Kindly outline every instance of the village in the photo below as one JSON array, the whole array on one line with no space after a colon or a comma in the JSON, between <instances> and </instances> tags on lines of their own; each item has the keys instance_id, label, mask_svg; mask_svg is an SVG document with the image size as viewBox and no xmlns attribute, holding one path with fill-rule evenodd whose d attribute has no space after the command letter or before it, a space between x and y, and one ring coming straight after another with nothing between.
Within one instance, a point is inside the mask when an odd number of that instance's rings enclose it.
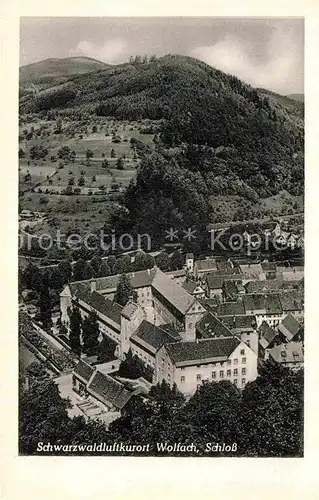
<instances>
[{"instance_id":1,"label":"village","mask_svg":"<svg viewBox=\"0 0 319 500\"><path fill-rule=\"evenodd\" d=\"M53 326L46 331L37 318L34 307L20 305L20 311L28 316L33 335L22 334L21 341L39 359L48 360L42 343L48 343L58 360L54 364L54 355L50 354L51 373L63 397L67 397L71 400L70 416L82 415L86 418L97 418L108 424L120 416L125 406L133 396L146 398L151 387L164 381L171 387L175 387L189 399L203 383L228 380L240 390L257 377L259 368L266 360L298 371L304 363L304 303L303 299L304 271L302 263L258 261L255 256L242 259L234 252L233 257L217 255L199 259L191 252L184 254L184 265L174 271L163 271L157 265L143 270L68 282L61 291L59 308L52 316ZM114 352L104 361L98 356L75 352L70 345L70 318L75 310L79 312L82 321L94 315L98 326L98 342L112 342ZM131 291L124 304L116 303L116 295L123 277L129 282ZM121 375L121 364L129 362L137 359L145 370L134 375L134 362L130 377ZM262 230L276 238L282 239L282 224L275 221ZM129 255L134 264L134 252ZM300 238L295 234L295 242Z\"/></svg>"}]
</instances>

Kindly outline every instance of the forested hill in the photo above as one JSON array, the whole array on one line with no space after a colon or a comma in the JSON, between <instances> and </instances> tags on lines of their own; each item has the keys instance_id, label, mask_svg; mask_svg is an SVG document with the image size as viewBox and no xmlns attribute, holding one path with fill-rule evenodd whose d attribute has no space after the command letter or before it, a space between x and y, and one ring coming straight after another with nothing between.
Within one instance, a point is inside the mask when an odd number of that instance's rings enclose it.
<instances>
[{"instance_id":1,"label":"forested hill","mask_svg":"<svg viewBox=\"0 0 319 500\"><path fill-rule=\"evenodd\" d=\"M302 103L263 89L255 89L236 78L189 57L168 55L144 63L140 61L87 74L72 77L64 84L32 96L28 95L20 100L20 112L39 112L45 116L48 110L54 109L74 120L81 119L83 115L111 116L121 120L135 120L142 119L161 120L161 132L157 142L155 158L146 154L138 173L136 183L130 187L125 200L126 207L132 216L131 222L147 226L149 222L162 218L164 211L170 224L172 216L182 221L210 219L212 215L210 197L216 195L237 195L252 201L278 193L281 189L297 195L303 193L303 159L304 139ZM170 217L166 210L159 212L165 206L169 208Z\"/></svg>"}]
</instances>

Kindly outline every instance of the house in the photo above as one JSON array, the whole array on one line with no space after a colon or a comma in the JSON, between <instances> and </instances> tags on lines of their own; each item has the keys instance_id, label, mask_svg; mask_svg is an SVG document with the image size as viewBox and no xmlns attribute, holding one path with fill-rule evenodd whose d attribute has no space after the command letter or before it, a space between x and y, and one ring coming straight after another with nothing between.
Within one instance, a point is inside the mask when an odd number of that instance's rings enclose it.
<instances>
[{"instance_id":1,"label":"house","mask_svg":"<svg viewBox=\"0 0 319 500\"><path fill-rule=\"evenodd\" d=\"M274 221L274 222L267 223L262 225L262 230L264 235L269 237L270 236L277 238L281 235L282 229L281 231L281 226L279 222Z\"/></svg>"},{"instance_id":2,"label":"house","mask_svg":"<svg viewBox=\"0 0 319 500\"><path fill-rule=\"evenodd\" d=\"M293 370L298 370L304 366L304 354L302 344L299 342L291 342L287 344L281 344L273 347L273 348L266 351L266 358L275 363L288 367Z\"/></svg>"},{"instance_id":3,"label":"house","mask_svg":"<svg viewBox=\"0 0 319 500\"><path fill-rule=\"evenodd\" d=\"M229 316L239 316L249 314L247 313L246 313L243 301L238 301L240 302L224 302L219 305L217 311L217 315L218 317Z\"/></svg>"},{"instance_id":4,"label":"house","mask_svg":"<svg viewBox=\"0 0 319 500\"><path fill-rule=\"evenodd\" d=\"M225 326L227 326L233 335L237 336L253 350L258 355L258 339L257 324L256 317L252 315L247 315L235 316L229 315L231 316L224 316L219 318Z\"/></svg>"},{"instance_id":5,"label":"house","mask_svg":"<svg viewBox=\"0 0 319 500\"><path fill-rule=\"evenodd\" d=\"M208 274L206 277L205 287L207 295L210 298L216 297L221 301L222 301L222 297L223 289L224 278L222 277L216 276L212 274Z\"/></svg>"},{"instance_id":6,"label":"house","mask_svg":"<svg viewBox=\"0 0 319 500\"><path fill-rule=\"evenodd\" d=\"M206 274L212 271L217 270L217 264L215 259L211 258L209 259L199 260L195 261L194 266L194 275L196 279L200 279L206 276Z\"/></svg>"},{"instance_id":7,"label":"house","mask_svg":"<svg viewBox=\"0 0 319 500\"><path fill-rule=\"evenodd\" d=\"M277 272L277 267L275 263L271 262L263 262L262 261L261 266L266 278L266 280L271 280L276 278Z\"/></svg>"},{"instance_id":8,"label":"house","mask_svg":"<svg viewBox=\"0 0 319 500\"><path fill-rule=\"evenodd\" d=\"M192 253L187 253L186 256L185 265L186 269L188 272L193 273L194 269L194 254Z\"/></svg>"},{"instance_id":9,"label":"house","mask_svg":"<svg viewBox=\"0 0 319 500\"><path fill-rule=\"evenodd\" d=\"M164 344L182 341L181 336L176 331L172 325L163 325L157 326L145 320L142 321L142 322L130 338L130 347L133 353L137 355L145 364L153 368L155 368L156 353Z\"/></svg>"},{"instance_id":10,"label":"house","mask_svg":"<svg viewBox=\"0 0 319 500\"><path fill-rule=\"evenodd\" d=\"M109 411L121 411L133 395L137 395L140 391L131 392L126 389L123 384L107 374L93 368L82 360L75 366L75 367L72 373L72 382L73 390L86 399L89 395L103 405L103 409Z\"/></svg>"},{"instance_id":11,"label":"house","mask_svg":"<svg viewBox=\"0 0 319 500\"><path fill-rule=\"evenodd\" d=\"M282 342L300 341L303 340L303 327L290 312L287 315L278 326L278 332L280 336Z\"/></svg>"},{"instance_id":12,"label":"house","mask_svg":"<svg viewBox=\"0 0 319 500\"><path fill-rule=\"evenodd\" d=\"M245 287L246 293L251 294L261 294L276 293L278 294L283 287L282 281L274 279L267 279L263 281L250 281L245 284Z\"/></svg>"},{"instance_id":13,"label":"house","mask_svg":"<svg viewBox=\"0 0 319 500\"><path fill-rule=\"evenodd\" d=\"M295 234L294 233L290 233L288 237L286 242L287 246L293 250L294 249L298 246L298 236Z\"/></svg>"},{"instance_id":14,"label":"house","mask_svg":"<svg viewBox=\"0 0 319 500\"><path fill-rule=\"evenodd\" d=\"M217 316L210 312L207 312L196 325L196 338L201 339L205 338L222 337L231 337L232 333L229 328L225 325L223 323Z\"/></svg>"},{"instance_id":15,"label":"house","mask_svg":"<svg viewBox=\"0 0 319 500\"><path fill-rule=\"evenodd\" d=\"M165 274L175 281L178 285L182 285L185 281L187 276L187 272L186 269L179 269L177 270L169 271L165 272Z\"/></svg>"},{"instance_id":16,"label":"house","mask_svg":"<svg viewBox=\"0 0 319 500\"><path fill-rule=\"evenodd\" d=\"M196 297L186 291L158 268L154 269L127 274L133 287L136 291L138 296L136 303L129 301L124 308L112 301L109 297L114 295L119 279L119 275L109 277L70 283L63 290L60 295L61 320L68 328L69 324L69 308L73 305L77 305L83 317L87 316L92 310L96 312L101 334L114 340L117 344L116 355L122 359L130 347L130 339L144 319L156 325L172 324L180 334L183 341L194 341L196 334L196 324L201 318L206 310Z\"/></svg>"},{"instance_id":17,"label":"house","mask_svg":"<svg viewBox=\"0 0 319 500\"><path fill-rule=\"evenodd\" d=\"M302 266L288 267L279 267L278 265L277 270L277 276L281 279L285 281L298 281L304 279L304 267Z\"/></svg>"},{"instance_id":18,"label":"house","mask_svg":"<svg viewBox=\"0 0 319 500\"><path fill-rule=\"evenodd\" d=\"M238 295L243 293L243 288L241 282L237 282L233 280L225 280L223 284L222 290L223 294L223 299L226 301L236 301L238 297Z\"/></svg>"},{"instance_id":19,"label":"house","mask_svg":"<svg viewBox=\"0 0 319 500\"><path fill-rule=\"evenodd\" d=\"M165 345L158 351L156 359L156 369L155 373L156 381L161 382L164 378L171 386L175 383L180 391L185 394L190 395L194 393L200 385L206 381L215 381L228 380L240 388L244 388L247 382L254 380L257 376L257 354L239 339L232 336L227 338L221 337L199 340L194 342L174 343Z\"/></svg>"},{"instance_id":20,"label":"house","mask_svg":"<svg viewBox=\"0 0 319 500\"><path fill-rule=\"evenodd\" d=\"M205 291L200 284L197 283L192 280L187 280L183 283L182 288L183 288L190 294L199 299L205 297Z\"/></svg>"},{"instance_id":21,"label":"house","mask_svg":"<svg viewBox=\"0 0 319 500\"><path fill-rule=\"evenodd\" d=\"M253 280L264 280L267 278L266 277L261 264L256 264L250 263L248 264L243 264L239 265L240 271L241 272L243 281L247 282Z\"/></svg>"},{"instance_id":22,"label":"house","mask_svg":"<svg viewBox=\"0 0 319 500\"><path fill-rule=\"evenodd\" d=\"M276 345L281 344L280 337L277 331L270 327L266 321L263 321L258 330L259 342L259 357L264 360L266 349L270 349Z\"/></svg>"},{"instance_id":23,"label":"house","mask_svg":"<svg viewBox=\"0 0 319 500\"><path fill-rule=\"evenodd\" d=\"M259 294L246 294L243 298L244 307L246 314L256 315L257 327L259 327L264 320L271 326L274 327L278 325L285 315L282 309L280 300L279 295L275 294L269 294L265 295Z\"/></svg>"},{"instance_id":24,"label":"house","mask_svg":"<svg viewBox=\"0 0 319 500\"><path fill-rule=\"evenodd\" d=\"M302 320L304 316L303 297L301 292L297 291L287 291L279 295L281 306L285 317L289 312L298 320Z\"/></svg>"}]
</instances>

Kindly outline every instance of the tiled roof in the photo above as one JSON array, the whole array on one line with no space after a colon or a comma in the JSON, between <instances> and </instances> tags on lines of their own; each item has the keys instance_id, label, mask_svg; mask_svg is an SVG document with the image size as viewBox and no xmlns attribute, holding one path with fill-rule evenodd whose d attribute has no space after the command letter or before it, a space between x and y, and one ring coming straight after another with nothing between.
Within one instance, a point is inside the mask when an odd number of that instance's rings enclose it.
<instances>
[{"instance_id":1,"label":"tiled roof","mask_svg":"<svg viewBox=\"0 0 319 500\"><path fill-rule=\"evenodd\" d=\"M234 281L229 280L225 280L224 283L223 288L226 295L236 295L238 292L238 290Z\"/></svg>"},{"instance_id":2,"label":"tiled roof","mask_svg":"<svg viewBox=\"0 0 319 500\"><path fill-rule=\"evenodd\" d=\"M106 404L111 404L118 409L122 409L131 397L132 393L128 392L121 383L110 376L97 370L94 374L87 387L88 391L93 393L93 395L97 395L100 400Z\"/></svg>"},{"instance_id":3,"label":"tiled roof","mask_svg":"<svg viewBox=\"0 0 319 500\"><path fill-rule=\"evenodd\" d=\"M89 288L82 284L78 284L76 294L75 292L75 297L81 300L91 307L105 316L111 319L120 326L122 308L118 303L114 303L99 293L97 292L91 292Z\"/></svg>"},{"instance_id":4,"label":"tiled roof","mask_svg":"<svg viewBox=\"0 0 319 500\"><path fill-rule=\"evenodd\" d=\"M271 342L276 338L277 334L277 333L274 329L270 327L266 321L263 321L261 325L258 330L260 336L260 340L259 341L261 345L265 350Z\"/></svg>"},{"instance_id":5,"label":"tiled roof","mask_svg":"<svg viewBox=\"0 0 319 500\"><path fill-rule=\"evenodd\" d=\"M196 325L196 331L200 334L201 338L224 337L228 337L232 336L232 334L228 327L223 324L215 315L208 311L203 317Z\"/></svg>"},{"instance_id":6,"label":"tiled roof","mask_svg":"<svg viewBox=\"0 0 319 500\"><path fill-rule=\"evenodd\" d=\"M221 360L226 360L240 343L240 340L234 337L222 338L216 338L200 340L196 342L183 342L165 345L165 348L171 360L176 364L188 365L195 364L200 364L200 362L211 362Z\"/></svg>"},{"instance_id":7,"label":"tiled roof","mask_svg":"<svg viewBox=\"0 0 319 500\"><path fill-rule=\"evenodd\" d=\"M217 264L217 270L220 270L227 271L232 269L232 266L230 262L228 261L218 261Z\"/></svg>"},{"instance_id":8,"label":"tiled roof","mask_svg":"<svg viewBox=\"0 0 319 500\"><path fill-rule=\"evenodd\" d=\"M174 278L186 276L186 270L184 269L177 269L179 270L168 271L164 273L168 276Z\"/></svg>"},{"instance_id":9,"label":"tiled roof","mask_svg":"<svg viewBox=\"0 0 319 500\"><path fill-rule=\"evenodd\" d=\"M184 282L182 286L188 293L193 294L196 289L197 288L201 289L200 285L197 283L191 280L187 280L189 281Z\"/></svg>"},{"instance_id":10,"label":"tiled roof","mask_svg":"<svg viewBox=\"0 0 319 500\"><path fill-rule=\"evenodd\" d=\"M94 371L94 369L89 365L82 360L80 360L78 364L75 367L73 371L74 374L77 375L87 382L88 382L91 376Z\"/></svg>"},{"instance_id":11,"label":"tiled roof","mask_svg":"<svg viewBox=\"0 0 319 500\"><path fill-rule=\"evenodd\" d=\"M227 316L232 315L236 316L237 315L245 315L245 310L244 305L242 301L238 302L225 302L220 304L217 311L217 315L218 317L223 316Z\"/></svg>"},{"instance_id":12,"label":"tiled roof","mask_svg":"<svg viewBox=\"0 0 319 500\"><path fill-rule=\"evenodd\" d=\"M256 317L253 315L249 315L235 316L232 315L228 316L224 316L220 318L223 323L224 324L231 330L252 330L256 328Z\"/></svg>"},{"instance_id":13,"label":"tiled roof","mask_svg":"<svg viewBox=\"0 0 319 500\"><path fill-rule=\"evenodd\" d=\"M269 355L272 359L279 363L303 363L304 359L304 355L303 351L302 346L299 342L291 342L287 344L282 344L274 347L270 350Z\"/></svg>"},{"instance_id":14,"label":"tiled roof","mask_svg":"<svg viewBox=\"0 0 319 500\"><path fill-rule=\"evenodd\" d=\"M240 268L241 273L247 278L260 278L258 277L263 276L265 277L261 264L245 264L239 266Z\"/></svg>"},{"instance_id":15,"label":"tiled roof","mask_svg":"<svg viewBox=\"0 0 319 500\"><path fill-rule=\"evenodd\" d=\"M301 329L301 325L299 323L291 313L288 313L281 323L278 327L279 331L286 337L288 341L292 340L295 336L300 330Z\"/></svg>"},{"instance_id":16,"label":"tiled roof","mask_svg":"<svg viewBox=\"0 0 319 500\"><path fill-rule=\"evenodd\" d=\"M152 287L162 296L167 300L180 312L184 314L188 311L191 306L195 301L195 298L177 284L164 273L160 269L156 269L156 273L152 283Z\"/></svg>"},{"instance_id":17,"label":"tiled roof","mask_svg":"<svg viewBox=\"0 0 319 500\"><path fill-rule=\"evenodd\" d=\"M283 311L291 311L302 310L303 306L302 307L302 302L298 294L296 294L292 292L288 292L280 295L280 299L281 305Z\"/></svg>"},{"instance_id":18,"label":"tiled roof","mask_svg":"<svg viewBox=\"0 0 319 500\"><path fill-rule=\"evenodd\" d=\"M275 279L271 280L272 279L268 280L256 281L251 281L246 284L245 287L247 293L261 293L277 291L281 289L283 285L281 281Z\"/></svg>"},{"instance_id":19,"label":"tiled roof","mask_svg":"<svg viewBox=\"0 0 319 500\"><path fill-rule=\"evenodd\" d=\"M138 343L141 340L146 343L154 349L151 350L155 352L163 345L169 343L173 343L182 339L176 332L167 332L168 328L165 329L155 325L145 320L144 319L132 337L132 341L133 340Z\"/></svg>"},{"instance_id":20,"label":"tiled roof","mask_svg":"<svg viewBox=\"0 0 319 500\"><path fill-rule=\"evenodd\" d=\"M198 271L206 271L215 269L215 270L217 269L216 260L214 259L206 259L202 260L198 260L195 262L195 266L196 266Z\"/></svg>"},{"instance_id":21,"label":"tiled roof","mask_svg":"<svg viewBox=\"0 0 319 500\"><path fill-rule=\"evenodd\" d=\"M222 277L217 277L212 274L208 273L206 277L206 281L207 285L210 290L214 290L221 289L223 285L224 281L224 278Z\"/></svg>"},{"instance_id":22,"label":"tiled roof","mask_svg":"<svg viewBox=\"0 0 319 500\"><path fill-rule=\"evenodd\" d=\"M262 312L265 314L282 314L282 309L278 294L261 295L263 294L251 294L253 295L246 294L243 298L244 306L247 313L255 311L257 312L255 313Z\"/></svg>"}]
</instances>

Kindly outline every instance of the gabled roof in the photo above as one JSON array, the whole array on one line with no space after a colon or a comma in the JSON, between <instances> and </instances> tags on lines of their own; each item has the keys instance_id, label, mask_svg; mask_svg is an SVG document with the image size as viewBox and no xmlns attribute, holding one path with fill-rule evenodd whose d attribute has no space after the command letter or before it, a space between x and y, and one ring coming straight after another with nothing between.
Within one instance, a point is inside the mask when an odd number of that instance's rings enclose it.
<instances>
[{"instance_id":1,"label":"gabled roof","mask_svg":"<svg viewBox=\"0 0 319 500\"><path fill-rule=\"evenodd\" d=\"M269 355L272 359L278 363L289 363L302 364L304 361L304 355L302 345L298 342L291 342L287 344L282 344L274 347L270 350Z\"/></svg>"},{"instance_id":2,"label":"gabled roof","mask_svg":"<svg viewBox=\"0 0 319 500\"><path fill-rule=\"evenodd\" d=\"M91 292L89 288L84 285L79 283L75 294L74 298L81 300L94 309L105 316L111 319L120 326L122 308L118 303L114 303L99 293L95 291Z\"/></svg>"},{"instance_id":3,"label":"gabled roof","mask_svg":"<svg viewBox=\"0 0 319 500\"><path fill-rule=\"evenodd\" d=\"M295 336L301 329L302 328L300 324L291 313L288 313L281 323L278 327L278 330L285 336L288 341L292 340Z\"/></svg>"},{"instance_id":4,"label":"gabled roof","mask_svg":"<svg viewBox=\"0 0 319 500\"><path fill-rule=\"evenodd\" d=\"M80 360L73 370L73 374L79 377L83 380L87 382L88 382L90 378L94 371L94 370L90 365L86 363L82 360Z\"/></svg>"},{"instance_id":5,"label":"gabled roof","mask_svg":"<svg viewBox=\"0 0 319 500\"><path fill-rule=\"evenodd\" d=\"M217 310L217 317L234 315L235 316L240 315L244 315L246 314L243 302L239 301L240 302L225 302L220 304Z\"/></svg>"},{"instance_id":6,"label":"gabled roof","mask_svg":"<svg viewBox=\"0 0 319 500\"><path fill-rule=\"evenodd\" d=\"M275 339L278 334L277 333L274 329L270 327L266 321L263 321L258 330L260 337L259 343L265 350L271 342Z\"/></svg>"},{"instance_id":7,"label":"gabled roof","mask_svg":"<svg viewBox=\"0 0 319 500\"><path fill-rule=\"evenodd\" d=\"M156 273L152 283L152 287L162 296L168 301L181 313L185 315L186 313L194 303L197 300L185 290L177 284L164 273L160 269L156 269Z\"/></svg>"},{"instance_id":8,"label":"gabled roof","mask_svg":"<svg viewBox=\"0 0 319 500\"><path fill-rule=\"evenodd\" d=\"M234 281L232 280L225 280L223 286L224 291L226 295L230 295L232 296L237 295L238 291L237 287Z\"/></svg>"},{"instance_id":9,"label":"gabled roof","mask_svg":"<svg viewBox=\"0 0 319 500\"><path fill-rule=\"evenodd\" d=\"M199 288L203 293L203 291L200 285L197 283L191 280L187 280L189 281L184 282L182 286L188 293L193 294L196 289Z\"/></svg>"},{"instance_id":10,"label":"gabled roof","mask_svg":"<svg viewBox=\"0 0 319 500\"><path fill-rule=\"evenodd\" d=\"M269 279L268 280L256 281L252 281L248 282L245 286L246 292L250 294L255 293L264 293L268 292L279 291L282 287L283 286L282 281L281 281L274 279L273 280Z\"/></svg>"},{"instance_id":11,"label":"gabled roof","mask_svg":"<svg viewBox=\"0 0 319 500\"><path fill-rule=\"evenodd\" d=\"M90 392L100 400L106 404L106 405L110 404L114 406L118 409L122 409L131 397L132 393L128 391L124 388L124 385L110 376L97 370L96 370L87 387L88 392Z\"/></svg>"},{"instance_id":12,"label":"gabled roof","mask_svg":"<svg viewBox=\"0 0 319 500\"><path fill-rule=\"evenodd\" d=\"M256 321L256 317L253 315L247 315L235 316L231 315L229 316L223 316L220 318L223 324L227 326L232 332L235 331L239 330L246 331L251 331L255 329L257 325Z\"/></svg>"},{"instance_id":13,"label":"gabled roof","mask_svg":"<svg viewBox=\"0 0 319 500\"><path fill-rule=\"evenodd\" d=\"M280 299L281 305L283 311L298 311L303 309L302 302L298 294L296 294L293 292L288 292L280 295Z\"/></svg>"},{"instance_id":14,"label":"gabled roof","mask_svg":"<svg viewBox=\"0 0 319 500\"><path fill-rule=\"evenodd\" d=\"M182 340L180 336L177 332L172 329L168 328L167 325L157 326L145 320L144 319L131 338L132 341L139 344L141 342L148 344L152 348L151 351L155 353L162 345L169 343L173 343Z\"/></svg>"},{"instance_id":15,"label":"gabled roof","mask_svg":"<svg viewBox=\"0 0 319 500\"><path fill-rule=\"evenodd\" d=\"M174 364L184 366L196 364L214 362L227 360L227 359L241 342L241 341L233 336L228 338L218 338L206 339L193 342L183 342L171 344L167 344L165 348L170 358Z\"/></svg>"},{"instance_id":16,"label":"gabled roof","mask_svg":"<svg viewBox=\"0 0 319 500\"><path fill-rule=\"evenodd\" d=\"M256 311L256 313L273 314L282 314L282 309L278 294L261 295L263 294L247 294L243 296L243 301L246 312L248 313L251 311Z\"/></svg>"},{"instance_id":17,"label":"gabled roof","mask_svg":"<svg viewBox=\"0 0 319 500\"><path fill-rule=\"evenodd\" d=\"M223 324L215 315L210 312L207 312L196 325L196 331L200 334L201 338L224 337L231 337L232 334L228 327Z\"/></svg>"},{"instance_id":18,"label":"gabled roof","mask_svg":"<svg viewBox=\"0 0 319 500\"><path fill-rule=\"evenodd\" d=\"M195 266L196 266L198 271L202 271L203 272L211 270L217 269L216 260L214 259L206 259L202 260L199 260L195 261Z\"/></svg>"},{"instance_id":19,"label":"gabled roof","mask_svg":"<svg viewBox=\"0 0 319 500\"><path fill-rule=\"evenodd\" d=\"M261 264L243 264L239 266L240 268L241 273L247 278L258 278L261 276L265 276Z\"/></svg>"},{"instance_id":20,"label":"gabled roof","mask_svg":"<svg viewBox=\"0 0 319 500\"><path fill-rule=\"evenodd\" d=\"M222 289L223 284L224 282L224 278L222 277L217 277L212 274L208 273L206 277L206 282L209 289L212 290Z\"/></svg>"}]
</instances>

